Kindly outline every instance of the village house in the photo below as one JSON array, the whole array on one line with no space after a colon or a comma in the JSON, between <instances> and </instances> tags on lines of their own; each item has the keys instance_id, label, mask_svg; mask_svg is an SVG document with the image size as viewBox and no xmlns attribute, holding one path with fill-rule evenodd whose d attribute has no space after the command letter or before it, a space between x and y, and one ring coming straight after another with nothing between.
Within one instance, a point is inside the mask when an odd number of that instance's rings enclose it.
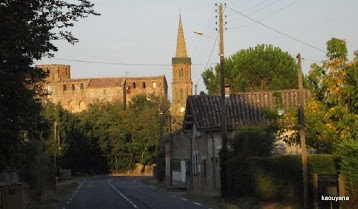
<instances>
[{"instance_id":1,"label":"village house","mask_svg":"<svg viewBox=\"0 0 358 209\"><path fill-rule=\"evenodd\" d=\"M185 149L189 148L190 152L185 152L186 156L180 156L183 160L187 161L186 166L186 182L187 190L197 192L218 193L220 190L220 167L219 152L221 148L221 105L220 96L216 95L197 95L195 96L189 96L187 100L183 129L179 132L167 137L167 145L166 160L168 168L166 178L169 178L168 182L173 183L173 171L170 166L171 159L178 158L174 153L184 148L180 146L175 146L179 141L186 142ZM264 109L279 109L287 110L293 106L298 106L298 90L283 90L281 91L251 92L232 94L226 98L227 112L227 128L229 140L234 138L235 131L244 125L251 124L257 124L265 122ZM291 147L282 141L278 141L276 145L276 153L281 154L299 154L300 150L299 146L295 146ZM306 99L310 97L310 91L304 91L304 96Z\"/></svg>"}]
</instances>

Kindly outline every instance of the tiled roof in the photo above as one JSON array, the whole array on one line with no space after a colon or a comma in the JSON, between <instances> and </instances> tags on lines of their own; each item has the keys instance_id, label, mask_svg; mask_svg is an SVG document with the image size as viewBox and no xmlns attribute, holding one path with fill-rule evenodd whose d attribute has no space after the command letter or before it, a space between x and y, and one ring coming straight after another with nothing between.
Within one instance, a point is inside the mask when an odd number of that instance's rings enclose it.
<instances>
[{"instance_id":1,"label":"tiled roof","mask_svg":"<svg viewBox=\"0 0 358 209\"><path fill-rule=\"evenodd\" d=\"M227 121L228 129L232 129L240 125L258 123L264 121L263 109L267 108L275 108L276 103L276 94L281 94L283 108L287 110L291 106L298 106L298 90L283 90L281 91L255 92L251 92L232 94L226 99L227 111ZM188 96L187 103L187 110L185 114L184 125L184 129L190 129L193 124L199 129L220 129L221 125L221 105L220 96L216 95L203 95L201 96ZM304 95L305 99L310 97L310 92L305 90Z\"/></svg>"},{"instance_id":2,"label":"tiled roof","mask_svg":"<svg viewBox=\"0 0 358 209\"><path fill-rule=\"evenodd\" d=\"M124 78L92 78L89 83L88 88L102 88L113 87L117 87L122 86L122 84L124 80Z\"/></svg>"}]
</instances>

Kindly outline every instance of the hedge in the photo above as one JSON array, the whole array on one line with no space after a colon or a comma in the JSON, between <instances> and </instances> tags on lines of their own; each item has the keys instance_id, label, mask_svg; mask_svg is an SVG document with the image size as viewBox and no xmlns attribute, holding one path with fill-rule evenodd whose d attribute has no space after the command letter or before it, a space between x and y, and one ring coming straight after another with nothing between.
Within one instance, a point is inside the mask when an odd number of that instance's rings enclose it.
<instances>
[{"instance_id":1,"label":"hedge","mask_svg":"<svg viewBox=\"0 0 358 209\"><path fill-rule=\"evenodd\" d=\"M297 201L302 197L302 177L301 156L295 155L284 155L286 156L262 157L250 157L244 158L236 157L228 161L228 185L230 195L251 196L255 196L263 200L274 200ZM308 155L308 173L333 174L337 174L337 159L332 155Z\"/></svg>"}]
</instances>

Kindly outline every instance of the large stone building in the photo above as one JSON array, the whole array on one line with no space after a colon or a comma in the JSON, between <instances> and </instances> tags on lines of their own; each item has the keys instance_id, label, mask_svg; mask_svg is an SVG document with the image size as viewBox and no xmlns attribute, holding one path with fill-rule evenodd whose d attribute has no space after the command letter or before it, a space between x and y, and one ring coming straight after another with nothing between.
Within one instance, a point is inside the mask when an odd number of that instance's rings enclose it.
<instances>
[{"instance_id":1,"label":"large stone building","mask_svg":"<svg viewBox=\"0 0 358 209\"><path fill-rule=\"evenodd\" d=\"M42 69L48 73L44 87L47 91L47 100L53 103L62 105L63 107L71 112L79 112L85 110L89 104L100 102L107 102L120 101L126 104L131 101L132 97L139 94L154 94L167 98L167 91L168 87L165 75L145 77L123 77L72 79L69 65L51 64L53 65L38 65L37 67ZM173 76L172 87L172 96L171 115L176 116L183 116L188 95L192 95L191 64L191 58L187 56L186 46L181 18L180 15L177 38L176 54L172 61L172 72Z\"/></svg>"},{"instance_id":2,"label":"large stone building","mask_svg":"<svg viewBox=\"0 0 358 209\"><path fill-rule=\"evenodd\" d=\"M61 104L63 108L71 112L79 112L85 110L89 104L99 102L107 102L120 101L127 105L131 100L133 96L144 93L145 94L153 94L167 96L167 83L165 75L148 77L123 77L101 78L71 79L70 72L70 65L38 65L38 67L46 71L49 75L46 79L45 88L47 91L47 100L56 104Z\"/></svg>"}]
</instances>

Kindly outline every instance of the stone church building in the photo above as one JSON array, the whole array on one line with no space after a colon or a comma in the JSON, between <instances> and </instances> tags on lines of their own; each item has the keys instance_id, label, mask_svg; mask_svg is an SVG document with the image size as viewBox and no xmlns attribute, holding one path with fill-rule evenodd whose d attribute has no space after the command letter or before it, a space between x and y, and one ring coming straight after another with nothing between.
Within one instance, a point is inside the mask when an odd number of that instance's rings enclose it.
<instances>
[{"instance_id":1,"label":"stone church building","mask_svg":"<svg viewBox=\"0 0 358 209\"><path fill-rule=\"evenodd\" d=\"M165 75L157 75L146 77L120 77L71 79L70 65L52 64L50 65L37 65L36 67L40 68L47 72L49 76L46 78L44 86L47 93L46 100L55 104L59 103L67 110L71 112L79 112L87 109L88 105L97 102L107 102L120 101L127 105L135 95L141 94L155 94L167 98L167 91L168 87ZM186 100L187 96L192 94L191 65L191 59L187 55L182 22L180 16L178 29L176 54L172 61L172 71L173 75L172 88L172 96L171 115L183 115L185 110Z\"/></svg>"}]
</instances>

